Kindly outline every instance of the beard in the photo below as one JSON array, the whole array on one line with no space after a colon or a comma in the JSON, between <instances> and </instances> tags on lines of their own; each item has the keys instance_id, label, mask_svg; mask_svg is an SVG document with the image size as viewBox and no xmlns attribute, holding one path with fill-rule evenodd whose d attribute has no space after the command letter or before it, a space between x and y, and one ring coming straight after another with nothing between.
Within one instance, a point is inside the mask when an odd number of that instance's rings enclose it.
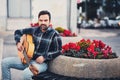
<instances>
[{"instance_id":1,"label":"beard","mask_svg":"<svg viewBox=\"0 0 120 80\"><path fill-rule=\"evenodd\" d=\"M48 28L48 26L44 24L41 24L40 27L41 30L47 30Z\"/></svg>"}]
</instances>

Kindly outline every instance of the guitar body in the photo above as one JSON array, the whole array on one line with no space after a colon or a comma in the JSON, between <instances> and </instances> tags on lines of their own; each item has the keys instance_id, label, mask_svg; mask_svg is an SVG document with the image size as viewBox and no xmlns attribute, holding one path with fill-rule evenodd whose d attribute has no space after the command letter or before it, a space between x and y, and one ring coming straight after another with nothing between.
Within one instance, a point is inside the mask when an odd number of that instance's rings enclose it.
<instances>
[{"instance_id":1,"label":"guitar body","mask_svg":"<svg viewBox=\"0 0 120 80\"><path fill-rule=\"evenodd\" d=\"M34 47L33 39L32 35L26 34L24 35L21 37L22 41L23 51L18 51L18 55L21 59L21 57L24 59L21 60L23 64L26 64L27 62L23 53L24 50L28 58L28 61L30 61L33 56L35 45Z\"/></svg>"}]
</instances>

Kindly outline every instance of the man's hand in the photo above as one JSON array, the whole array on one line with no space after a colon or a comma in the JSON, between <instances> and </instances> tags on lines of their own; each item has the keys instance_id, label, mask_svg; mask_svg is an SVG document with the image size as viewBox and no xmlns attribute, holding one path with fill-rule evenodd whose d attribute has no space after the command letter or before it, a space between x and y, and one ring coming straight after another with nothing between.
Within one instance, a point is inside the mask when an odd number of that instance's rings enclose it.
<instances>
[{"instance_id":1,"label":"man's hand","mask_svg":"<svg viewBox=\"0 0 120 80\"><path fill-rule=\"evenodd\" d=\"M18 42L17 45L18 52L19 50L20 52L23 51L23 46L21 42Z\"/></svg>"},{"instance_id":2,"label":"man's hand","mask_svg":"<svg viewBox=\"0 0 120 80\"><path fill-rule=\"evenodd\" d=\"M19 41L17 44L18 54L22 62L24 62L24 55L22 54L23 52L23 47L21 43Z\"/></svg>"},{"instance_id":3,"label":"man's hand","mask_svg":"<svg viewBox=\"0 0 120 80\"><path fill-rule=\"evenodd\" d=\"M43 56L39 56L36 60L36 62L41 63L43 63L45 59L44 58Z\"/></svg>"},{"instance_id":4,"label":"man's hand","mask_svg":"<svg viewBox=\"0 0 120 80\"><path fill-rule=\"evenodd\" d=\"M17 43L17 47L18 51L21 51L19 52L23 51L24 47L23 48L23 43L26 38L26 35L23 35L20 40L21 41Z\"/></svg>"},{"instance_id":5,"label":"man's hand","mask_svg":"<svg viewBox=\"0 0 120 80\"><path fill-rule=\"evenodd\" d=\"M39 72L37 68L32 64L30 64L29 67L30 71L35 75L37 75Z\"/></svg>"}]
</instances>

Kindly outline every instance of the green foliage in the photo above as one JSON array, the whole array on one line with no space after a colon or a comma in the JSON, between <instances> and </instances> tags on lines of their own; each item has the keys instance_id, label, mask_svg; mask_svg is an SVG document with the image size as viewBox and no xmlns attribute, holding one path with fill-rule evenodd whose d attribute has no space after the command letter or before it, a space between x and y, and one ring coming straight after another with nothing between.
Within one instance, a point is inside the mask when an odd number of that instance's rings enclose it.
<instances>
[{"instance_id":1,"label":"green foliage","mask_svg":"<svg viewBox=\"0 0 120 80\"><path fill-rule=\"evenodd\" d=\"M61 27L58 27L54 29L56 30L60 33L63 33L65 29Z\"/></svg>"}]
</instances>

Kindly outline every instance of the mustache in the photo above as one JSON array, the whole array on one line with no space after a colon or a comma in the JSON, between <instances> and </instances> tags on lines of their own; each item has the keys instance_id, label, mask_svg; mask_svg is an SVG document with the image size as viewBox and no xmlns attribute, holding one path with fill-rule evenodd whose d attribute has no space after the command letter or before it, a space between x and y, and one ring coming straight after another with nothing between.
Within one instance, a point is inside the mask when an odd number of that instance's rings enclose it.
<instances>
[{"instance_id":1,"label":"mustache","mask_svg":"<svg viewBox=\"0 0 120 80\"><path fill-rule=\"evenodd\" d=\"M48 29L47 25L43 24L41 24L40 27L41 30L47 30ZM44 28L42 28L43 25Z\"/></svg>"},{"instance_id":2,"label":"mustache","mask_svg":"<svg viewBox=\"0 0 120 80\"><path fill-rule=\"evenodd\" d=\"M48 25L42 24L39 26L46 26Z\"/></svg>"}]
</instances>

